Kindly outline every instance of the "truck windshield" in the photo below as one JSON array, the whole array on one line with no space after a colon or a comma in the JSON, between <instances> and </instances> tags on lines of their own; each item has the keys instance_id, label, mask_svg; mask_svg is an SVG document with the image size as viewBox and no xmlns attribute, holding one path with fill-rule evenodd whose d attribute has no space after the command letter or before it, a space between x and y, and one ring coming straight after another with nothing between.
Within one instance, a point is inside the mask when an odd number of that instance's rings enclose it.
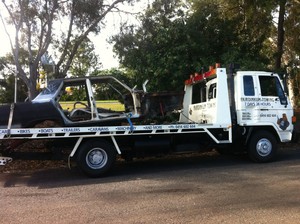
<instances>
[{"instance_id":1,"label":"truck windshield","mask_svg":"<svg viewBox=\"0 0 300 224\"><path fill-rule=\"evenodd\" d=\"M34 102L39 102L50 101L56 94L59 88L62 83L62 80L53 80L49 82L47 86L33 101Z\"/></svg>"},{"instance_id":2,"label":"truck windshield","mask_svg":"<svg viewBox=\"0 0 300 224\"><path fill-rule=\"evenodd\" d=\"M278 81L277 77L264 76L260 76L259 78L261 89L261 95L264 96L271 96L280 97L284 97L284 93L282 88L281 87L279 80Z\"/></svg>"},{"instance_id":3,"label":"truck windshield","mask_svg":"<svg viewBox=\"0 0 300 224\"><path fill-rule=\"evenodd\" d=\"M273 76L260 76L259 79L260 84L261 88L261 95L264 96L268 96L277 97L279 98L282 105L286 105L287 104L287 100L284 93L283 89L280 82L278 78Z\"/></svg>"}]
</instances>

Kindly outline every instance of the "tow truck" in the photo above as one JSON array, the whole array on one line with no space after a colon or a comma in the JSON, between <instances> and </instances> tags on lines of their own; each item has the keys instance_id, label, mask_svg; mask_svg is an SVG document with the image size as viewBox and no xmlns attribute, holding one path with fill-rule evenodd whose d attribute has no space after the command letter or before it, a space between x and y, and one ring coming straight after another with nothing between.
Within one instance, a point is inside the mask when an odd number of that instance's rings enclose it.
<instances>
[{"instance_id":1,"label":"tow truck","mask_svg":"<svg viewBox=\"0 0 300 224\"><path fill-rule=\"evenodd\" d=\"M215 149L221 152L241 151L248 154L250 159L256 162L268 162L275 159L279 143L290 142L292 138L294 121L293 109L287 95L282 81L279 75L271 72L255 71L236 71L232 64L227 70L216 63L215 67L210 67L209 71L191 75L185 82L183 99L181 108L173 112L178 114L178 119L174 121L149 122L138 119L131 119L139 117L137 113L139 107L143 107L136 96L134 101L138 106L134 110L137 114L128 113L124 116L127 121L116 125L102 125L61 127L23 128L14 128L8 127L0 129L0 138L2 142L14 140L30 140L43 139L52 140L55 146L61 145L69 146L68 161L69 165L74 160L83 172L89 177L99 177L107 174L114 164L118 155L125 159L132 159L140 156L201 151ZM5 164L13 158L1 156L0 164ZM137 94L135 90L131 88L131 94ZM140 96L146 92L139 91ZM6 151L2 148L0 152Z\"/></svg>"}]
</instances>

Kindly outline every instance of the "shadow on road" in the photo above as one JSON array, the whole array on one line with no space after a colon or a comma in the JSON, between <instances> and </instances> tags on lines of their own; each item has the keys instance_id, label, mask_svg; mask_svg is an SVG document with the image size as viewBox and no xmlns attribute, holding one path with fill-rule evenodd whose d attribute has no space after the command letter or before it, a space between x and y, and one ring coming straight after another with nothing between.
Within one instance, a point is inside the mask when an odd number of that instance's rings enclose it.
<instances>
[{"instance_id":1,"label":"shadow on road","mask_svg":"<svg viewBox=\"0 0 300 224\"><path fill-rule=\"evenodd\" d=\"M285 164L300 164L300 150L296 147L291 148L284 148L279 151L278 159L271 163L262 164L252 163L245 155L233 156L228 156L220 155L215 152L200 154L170 156L158 158L139 159L129 163L122 161L118 161L113 169L107 177L97 178L89 178L83 175L76 167L70 170L66 167L62 168L55 168L32 171L27 171L15 173L4 173L0 174L0 182L3 188L11 187L24 186L43 188L56 188L81 185L88 185L115 182L122 182L139 179L155 179L160 178L164 175L170 179L173 175L175 179L178 175L194 171L201 173L202 172L208 172L211 170L227 170L240 168L245 170L258 167L261 169L261 166L268 167L272 166L273 167Z\"/></svg>"}]
</instances>

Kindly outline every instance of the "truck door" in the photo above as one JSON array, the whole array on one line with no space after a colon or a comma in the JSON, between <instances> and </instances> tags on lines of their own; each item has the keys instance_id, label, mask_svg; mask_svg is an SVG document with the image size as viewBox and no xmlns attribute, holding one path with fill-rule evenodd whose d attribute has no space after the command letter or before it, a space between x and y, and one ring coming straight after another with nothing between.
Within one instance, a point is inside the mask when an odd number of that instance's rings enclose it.
<instances>
[{"instance_id":1,"label":"truck door","mask_svg":"<svg viewBox=\"0 0 300 224\"><path fill-rule=\"evenodd\" d=\"M247 123L247 125L273 125L279 132L292 130L291 118L293 114L292 108L284 92L282 85L278 76L270 73L256 73L242 76L242 84L243 88L240 107L244 113L239 116L240 120Z\"/></svg>"},{"instance_id":2,"label":"truck door","mask_svg":"<svg viewBox=\"0 0 300 224\"><path fill-rule=\"evenodd\" d=\"M260 93L262 101L259 106L261 112L260 114L261 120L269 121L271 118L274 123L274 119L276 115L276 120L277 128L281 131L289 130L292 128L291 121L292 113L292 109L290 104L284 92L280 81L277 76L266 76L260 75L258 76L260 87Z\"/></svg>"}]
</instances>

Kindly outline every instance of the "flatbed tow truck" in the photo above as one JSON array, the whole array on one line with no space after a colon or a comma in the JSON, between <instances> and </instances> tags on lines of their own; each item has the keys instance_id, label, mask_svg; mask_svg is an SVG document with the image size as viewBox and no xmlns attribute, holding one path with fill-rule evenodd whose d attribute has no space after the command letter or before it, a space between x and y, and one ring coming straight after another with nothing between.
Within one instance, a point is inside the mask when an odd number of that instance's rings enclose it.
<instances>
[{"instance_id":1,"label":"flatbed tow truck","mask_svg":"<svg viewBox=\"0 0 300 224\"><path fill-rule=\"evenodd\" d=\"M218 63L215 68L211 67L209 71L201 74L197 73L185 81L182 109L178 110L179 117L177 121L159 123L139 124L131 120L131 114L127 115L128 123L123 125L75 127L18 128L12 128L0 129L0 141L19 140L50 139L56 142L62 141L70 143L69 164L73 158L84 173L91 177L98 177L106 174L112 167L116 159L117 154L128 160L143 155L150 155L201 151L205 150L216 149L222 152L230 152L235 151L246 152L254 162L269 162L275 158L279 142L288 142L292 140L294 116L292 107L286 94L284 86L278 75L270 72L252 71L235 71L232 65L228 70L221 68ZM4 165L12 160L12 158L1 156L0 164Z\"/></svg>"}]
</instances>

